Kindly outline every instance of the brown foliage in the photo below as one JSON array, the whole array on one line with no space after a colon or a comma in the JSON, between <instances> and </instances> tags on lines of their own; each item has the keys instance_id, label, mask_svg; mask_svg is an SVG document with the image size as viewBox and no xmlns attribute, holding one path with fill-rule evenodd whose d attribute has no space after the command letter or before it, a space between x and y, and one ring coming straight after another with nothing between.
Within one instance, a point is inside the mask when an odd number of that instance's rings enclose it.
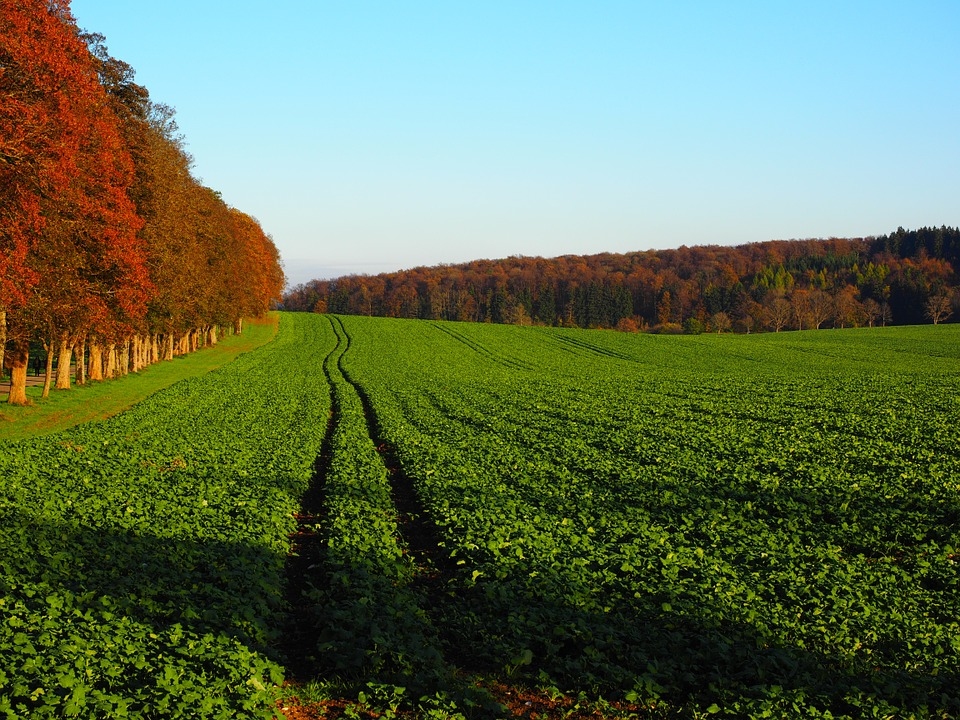
<instances>
[{"instance_id":1,"label":"brown foliage","mask_svg":"<svg viewBox=\"0 0 960 720\"><path fill-rule=\"evenodd\" d=\"M730 247L716 246L686 247L670 250L584 256L571 255L549 259L517 256L499 260L480 260L463 264L416 268L403 272L312 281L292 289L282 299L285 309L434 319L516 322L518 318L539 324L590 327L616 327L626 318L654 328L681 325L691 319L703 324L722 313L734 328L745 330L838 327L873 322L864 309L874 303L883 310L882 318L917 316L931 286L956 281L955 263L960 261L960 229L942 228L897 233L877 238L777 241Z\"/></svg>"}]
</instances>

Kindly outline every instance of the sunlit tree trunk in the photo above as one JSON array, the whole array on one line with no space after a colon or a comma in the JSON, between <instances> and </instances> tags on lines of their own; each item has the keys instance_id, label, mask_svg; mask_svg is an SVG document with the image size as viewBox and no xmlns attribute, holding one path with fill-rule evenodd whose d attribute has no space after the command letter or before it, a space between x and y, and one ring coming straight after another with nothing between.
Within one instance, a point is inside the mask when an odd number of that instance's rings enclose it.
<instances>
[{"instance_id":1,"label":"sunlit tree trunk","mask_svg":"<svg viewBox=\"0 0 960 720\"><path fill-rule=\"evenodd\" d=\"M91 340L89 344L88 379L91 381L98 381L103 380L103 368L102 347L99 341Z\"/></svg>"},{"instance_id":2,"label":"sunlit tree trunk","mask_svg":"<svg viewBox=\"0 0 960 720\"><path fill-rule=\"evenodd\" d=\"M137 373L150 365L150 336L145 334L136 336L137 354Z\"/></svg>"},{"instance_id":3,"label":"sunlit tree trunk","mask_svg":"<svg viewBox=\"0 0 960 720\"><path fill-rule=\"evenodd\" d=\"M137 373L141 369L142 363L142 344L140 335L134 334L128 341L129 350L128 367L130 372Z\"/></svg>"},{"instance_id":4,"label":"sunlit tree trunk","mask_svg":"<svg viewBox=\"0 0 960 720\"><path fill-rule=\"evenodd\" d=\"M0 310L0 376L3 376L4 362L4 357L6 342L6 336L7 332L6 327L6 310Z\"/></svg>"},{"instance_id":5,"label":"sunlit tree trunk","mask_svg":"<svg viewBox=\"0 0 960 720\"><path fill-rule=\"evenodd\" d=\"M215 346L218 342L217 333L217 326L214 325L209 327L207 337L208 344L211 346Z\"/></svg>"},{"instance_id":6,"label":"sunlit tree trunk","mask_svg":"<svg viewBox=\"0 0 960 720\"><path fill-rule=\"evenodd\" d=\"M234 333L238 335L242 334L242 328L243 322L242 318L237 318L234 322Z\"/></svg>"},{"instance_id":7,"label":"sunlit tree trunk","mask_svg":"<svg viewBox=\"0 0 960 720\"><path fill-rule=\"evenodd\" d=\"M117 362L117 349L115 343L108 343L106 349L104 358L105 362L104 377L110 379L116 378L118 373Z\"/></svg>"},{"instance_id":8,"label":"sunlit tree trunk","mask_svg":"<svg viewBox=\"0 0 960 720\"><path fill-rule=\"evenodd\" d=\"M11 372L11 385L8 400L9 404L16 405L24 405L28 404L26 393L26 383L29 358L29 345L24 341L15 342L6 355L6 360Z\"/></svg>"},{"instance_id":9,"label":"sunlit tree trunk","mask_svg":"<svg viewBox=\"0 0 960 720\"><path fill-rule=\"evenodd\" d=\"M43 388L41 397L46 399L49 395L53 374L53 340L43 342L43 346L46 354L45 361L45 371Z\"/></svg>"},{"instance_id":10,"label":"sunlit tree trunk","mask_svg":"<svg viewBox=\"0 0 960 720\"><path fill-rule=\"evenodd\" d=\"M86 355L85 351L86 345L86 338L82 335L77 343L76 352L76 385L84 385L86 381L86 366L85 368Z\"/></svg>"},{"instance_id":11,"label":"sunlit tree trunk","mask_svg":"<svg viewBox=\"0 0 960 720\"><path fill-rule=\"evenodd\" d=\"M165 360L172 360L175 354L174 339L172 333L169 333L164 336L164 354L163 356Z\"/></svg>"},{"instance_id":12,"label":"sunlit tree trunk","mask_svg":"<svg viewBox=\"0 0 960 720\"><path fill-rule=\"evenodd\" d=\"M118 360L117 367L117 372L118 376L125 376L129 374L130 368L131 340L127 337L124 341L121 347L117 349Z\"/></svg>"},{"instance_id":13,"label":"sunlit tree trunk","mask_svg":"<svg viewBox=\"0 0 960 720\"><path fill-rule=\"evenodd\" d=\"M70 389L71 385L71 381L70 370L73 352L73 346L65 336L60 339L58 350L58 364L56 378L55 388L59 390L64 389Z\"/></svg>"}]
</instances>

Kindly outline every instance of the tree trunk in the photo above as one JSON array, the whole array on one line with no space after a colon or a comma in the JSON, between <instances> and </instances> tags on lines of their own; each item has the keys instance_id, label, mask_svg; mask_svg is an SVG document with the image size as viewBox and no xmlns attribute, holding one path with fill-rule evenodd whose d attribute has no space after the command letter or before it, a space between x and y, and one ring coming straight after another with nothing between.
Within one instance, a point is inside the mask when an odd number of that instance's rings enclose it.
<instances>
[{"instance_id":1,"label":"tree trunk","mask_svg":"<svg viewBox=\"0 0 960 720\"><path fill-rule=\"evenodd\" d=\"M243 322L242 318L237 318L234 322L234 334L238 335L242 334L242 326Z\"/></svg>"},{"instance_id":2,"label":"tree trunk","mask_svg":"<svg viewBox=\"0 0 960 720\"><path fill-rule=\"evenodd\" d=\"M169 333L163 337L164 338L163 342L165 347L164 350L164 360L172 360L175 354L174 341L173 334Z\"/></svg>"},{"instance_id":3,"label":"tree trunk","mask_svg":"<svg viewBox=\"0 0 960 720\"><path fill-rule=\"evenodd\" d=\"M86 338L82 335L77 343L76 354L76 385L84 385L86 381L86 366L85 368L86 355L85 351L86 345Z\"/></svg>"},{"instance_id":4,"label":"tree trunk","mask_svg":"<svg viewBox=\"0 0 960 720\"><path fill-rule=\"evenodd\" d=\"M108 379L112 379L116 377L118 373L117 362L117 351L115 343L108 343L105 355L105 364L104 377Z\"/></svg>"},{"instance_id":5,"label":"tree trunk","mask_svg":"<svg viewBox=\"0 0 960 720\"><path fill-rule=\"evenodd\" d=\"M73 345L64 337L59 341L58 356L58 363L55 388L59 390L64 389L70 389L71 385L71 377L70 370L73 352Z\"/></svg>"},{"instance_id":6,"label":"tree trunk","mask_svg":"<svg viewBox=\"0 0 960 720\"><path fill-rule=\"evenodd\" d=\"M129 372L136 373L139 371L141 363L141 347L140 336L135 334L129 338L127 342L128 350L128 368Z\"/></svg>"},{"instance_id":7,"label":"tree trunk","mask_svg":"<svg viewBox=\"0 0 960 720\"><path fill-rule=\"evenodd\" d=\"M0 376L3 376L4 364L4 357L6 342L6 336L7 332L6 325L6 311L0 310Z\"/></svg>"},{"instance_id":8,"label":"tree trunk","mask_svg":"<svg viewBox=\"0 0 960 720\"><path fill-rule=\"evenodd\" d=\"M26 386L27 373L29 360L29 347L27 343L18 342L13 344L5 359L11 371L11 383L8 402L13 405L27 405Z\"/></svg>"},{"instance_id":9,"label":"tree trunk","mask_svg":"<svg viewBox=\"0 0 960 720\"><path fill-rule=\"evenodd\" d=\"M125 376L129 374L130 366L130 349L131 343L129 338L126 338L121 347L117 350L118 358L118 369L117 367L118 376Z\"/></svg>"},{"instance_id":10,"label":"tree trunk","mask_svg":"<svg viewBox=\"0 0 960 720\"><path fill-rule=\"evenodd\" d=\"M53 340L43 343L46 354L45 371L43 388L41 397L46 399L49 395L53 376L53 359L54 355Z\"/></svg>"},{"instance_id":11,"label":"tree trunk","mask_svg":"<svg viewBox=\"0 0 960 720\"><path fill-rule=\"evenodd\" d=\"M103 379L102 345L97 341L91 340L89 347L88 380L93 381L99 381Z\"/></svg>"},{"instance_id":12,"label":"tree trunk","mask_svg":"<svg viewBox=\"0 0 960 720\"><path fill-rule=\"evenodd\" d=\"M208 334L208 343L210 346L214 346L218 343L217 332L217 325L213 325L209 327Z\"/></svg>"}]
</instances>

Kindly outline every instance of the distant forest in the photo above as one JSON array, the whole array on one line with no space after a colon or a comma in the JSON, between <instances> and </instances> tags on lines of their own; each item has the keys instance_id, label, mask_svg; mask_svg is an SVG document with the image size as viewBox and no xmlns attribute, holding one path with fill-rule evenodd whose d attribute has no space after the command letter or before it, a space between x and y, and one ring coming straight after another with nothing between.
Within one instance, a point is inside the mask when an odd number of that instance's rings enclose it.
<instances>
[{"instance_id":1,"label":"distant forest","mask_svg":"<svg viewBox=\"0 0 960 720\"><path fill-rule=\"evenodd\" d=\"M897 231L881 237L772 241L734 246L700 246L622 254L570 255L550 259L523 256L420 268L374 276L356 275L301 284L284 294L283 307L288 310L412 318L669 332L752 331L946 322L957 308L960 259L960 229L945 227Z\"/></svg>"}]
</instances>

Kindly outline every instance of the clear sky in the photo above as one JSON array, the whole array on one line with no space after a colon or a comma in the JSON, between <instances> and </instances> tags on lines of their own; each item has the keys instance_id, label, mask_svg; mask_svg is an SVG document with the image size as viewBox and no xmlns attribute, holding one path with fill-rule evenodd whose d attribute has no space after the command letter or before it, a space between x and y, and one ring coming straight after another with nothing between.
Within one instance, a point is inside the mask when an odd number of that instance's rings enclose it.
<instances>
[{"instance_id":1,"label":"clear sky","mask_svg":"<svg viewBox=\"0 0 960 720\"><path fill-rule=\"evenodd\" d=\"M866 236L928 225L960 226L960 1L946 0L649 2L496 0L394 1L350 0L72 0L79 26L105 35L110 54L132 65L154 100L174 106L199 178L230 204L258 218L281 251L289 281L519 255L548 257L793 238Z\"/></svg>"}]
</instances>

